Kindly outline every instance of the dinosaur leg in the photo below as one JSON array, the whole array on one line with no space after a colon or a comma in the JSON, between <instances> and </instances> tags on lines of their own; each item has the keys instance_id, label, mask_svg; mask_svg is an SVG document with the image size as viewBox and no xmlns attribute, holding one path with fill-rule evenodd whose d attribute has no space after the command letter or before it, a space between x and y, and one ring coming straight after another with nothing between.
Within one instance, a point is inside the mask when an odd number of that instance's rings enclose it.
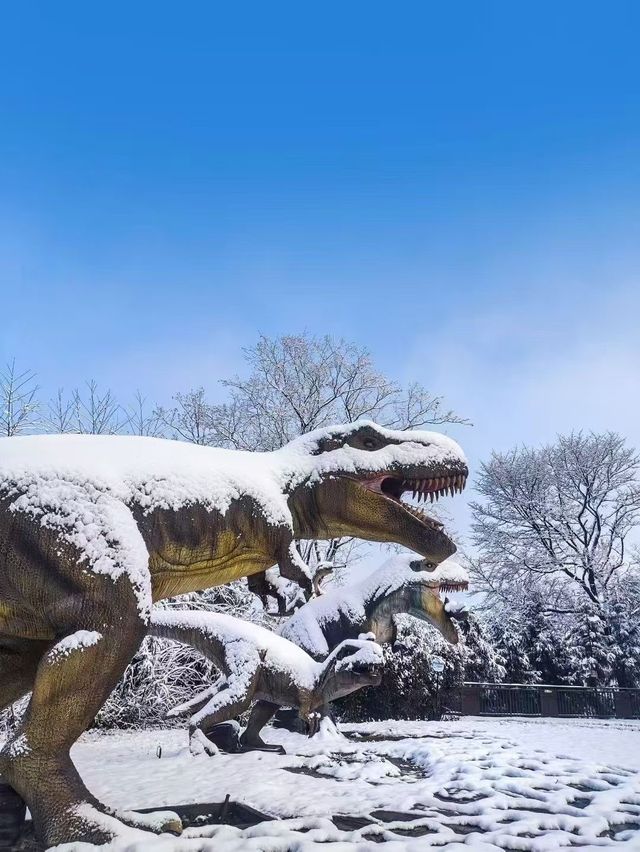
<instances>
[{"instance_id":1,"label":"dinosaur leg","mask_svg":"<svg viewBox=\"0 0 640 852\"><path fill-rule=\"evenodd\" d=\"M204 753L212 755L218 752L217 747L207 741L206 736L216 725L230 720L244 712L249 708L253 695L258 674L259 662L259 656L255 661L247 660L241 677L234 677L226 681L217 693L196 713L191 717L189 728L192 753L196 755Z\"/></svg>"},{"instance_id":2,"label":"dinosaur leg","mask_svg":"<svg viewBox=\"0 0 640 852\"><path fill-rule=\"evenodd\" d=\"M47 846L81 840L104 844L122 832L123 825L87 791L69 756L70 747L87 727L115 685L144 636L145 626L138 614L136 602L124 582L109 581L112 595L120 605L117 613L107 606L95 608L95 600L78 609L77 618L83 622L82 629L66 629L65 634L41 659L35 680L31 701L21 725L0 753L0 772L28 803L39 839ZM99 588L94 588L94 596L99 597ZM169 825L175 828L175 814ZM131 604L133 611L127 612L127 603ZM94 577L94 587L100 586Z\"/></svg>"},{"instance_id":3,"label":"dinosaur leg","mask_svg":"<svg viewBox=\"0 0 640 852\"><path fill-rule=\"evenodd\" d=\"M284 593L269 577L266 572L260 572L262 573L250 575L247 580L249 590L257 596L266 609L268 605L268 600L270 596L276 600L279 614L283 615L287 614L289 607L289 601Z\"/></svg>"},{"instance_id":4,"label":"dinosaur leg","mask_svg":"<svg viewBox=\"0 0 640 852\"><path fill-rule=\"evenodd\" d=\"M258 750L286 754L285 750L281 745L265 743L260 734L265 725L267 724L279 708L279 705L266 701L262 700L255 703L252 709L245 732L240 737L240 751Z\"/></svg>"},{"instance_id":5,"label":"dinosaur leg","mask_svg":"<svg viewBox=\"0 0 640 852\"><path fill-rule=\"evenodd\" d=\"M13 640L0 638L0 710L5 709L28 692L32 687L41 653L46 648L46 644L42 648L40 643L25 642L20 646ZM26 816L26 807L20 795L0 778L0 848L13 848L17 845L20 832Z\"/></svg>"}]
</instances>

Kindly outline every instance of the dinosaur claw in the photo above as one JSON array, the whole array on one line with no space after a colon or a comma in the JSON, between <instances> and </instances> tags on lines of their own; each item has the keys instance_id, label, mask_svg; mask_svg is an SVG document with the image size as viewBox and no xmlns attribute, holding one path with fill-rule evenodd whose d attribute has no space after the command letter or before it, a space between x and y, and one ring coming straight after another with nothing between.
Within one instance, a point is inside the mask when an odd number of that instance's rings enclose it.
<instances>
[{"instance_id":1,"label":"dinosaur claw","mask_svg":"<svg viewBox=\"0 0 640 852\"><path fill-rule=\"evenodd\" d=\"M170 834L176 836L181 836L183 829L183 824L178 814L173 811L168 810L156 811L120 811L116 810L109 813L127 826L145 831L150 831L156 834Z\"/></svg>"}]
</instances>

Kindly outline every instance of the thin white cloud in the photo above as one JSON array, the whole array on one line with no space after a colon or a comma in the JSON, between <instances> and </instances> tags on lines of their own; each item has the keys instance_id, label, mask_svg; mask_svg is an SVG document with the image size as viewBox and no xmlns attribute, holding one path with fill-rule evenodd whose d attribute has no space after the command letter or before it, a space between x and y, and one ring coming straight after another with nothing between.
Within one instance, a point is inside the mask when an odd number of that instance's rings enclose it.
<instances>
[{"instance_id":1,"label":"thin white cloud","mask_svg":"<svg viewBox=\"0 0 640 852\"><path fill-rule=\"evenodd\" d=\"M455 322L440 329L436 337L415 345L408 364L408 374L446 396L447 402L474 421L473 429L452 429L467 451L473 471L494 450L505 450L520 443L537 444L552 440L559 433L575 430L615 430L626 436L631 444L640 450L640 335L636 318L640 315L640 289L636 284L575 294L573 303L550 297L533 308L530 301L501 310L471 311L465 316L456 316ZM463 531L468 531L469 514L464 503L452 501L454 520Z\"/></svg>"}]
</instances>

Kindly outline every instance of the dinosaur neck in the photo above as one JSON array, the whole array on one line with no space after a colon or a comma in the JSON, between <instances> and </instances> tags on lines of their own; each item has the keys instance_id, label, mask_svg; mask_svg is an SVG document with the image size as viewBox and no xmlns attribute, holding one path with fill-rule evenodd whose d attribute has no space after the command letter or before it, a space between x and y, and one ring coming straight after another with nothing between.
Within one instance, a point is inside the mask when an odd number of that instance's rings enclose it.
<instances>
[{"instance_id":1,"label":"dinosaur neck","mask_svg":"<svg viewBox=\"0 0 640 852\"><path fill-rule=\"evenodd\" d=\"M409 586L403 586L391 592L384 589L377 589L368 596L364 603L366 619L365 626L366 632L373 632L378 643L387 643L395 641L395 632L394 615L408 612L411 608L411 596Z\"/></svg>"},{"instance_id":2,"label":"dinosaur neck","mask_svg":"<svg viewBox=\"0 0 640 852\"><path fill-rule=\"evenodd\" d=\"M323 706L348 694L356 688L350 689L339 689L335 676L335 663L331 656L323 663L318 664L315 686L312 692L311 705L311 709L316 709Z\"/></svg>"}]
</instances>

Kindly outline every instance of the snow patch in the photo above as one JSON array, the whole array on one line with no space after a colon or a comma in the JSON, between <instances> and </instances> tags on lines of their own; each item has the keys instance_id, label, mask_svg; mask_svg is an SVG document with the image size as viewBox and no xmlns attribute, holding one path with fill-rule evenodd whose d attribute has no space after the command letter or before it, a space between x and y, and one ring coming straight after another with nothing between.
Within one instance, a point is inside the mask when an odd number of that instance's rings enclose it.
<instances>
[{"instance_id":1,"label":"snow patch","mask_svg":"<svg viewBox=\"0 0 640 852\"><path fill-rule=\"evenodd\" d=\"M48 653L49 662L55 663L70 656L73 652L95 646L103 637L102 633L95 631L79 630L74 633L60 640Z\"/></svg>"},{"instance_id":2,"label":"snow patch","mask_svg":"<svg viewBox=\"0 0 640 852\"><path fill-rule=\"evenodd\" d=\"M194 760L188 752L186 731L121 732L113 735L86 734L73 750L73 758L87 784L99 797L118 807L165 807L181 802L220 802L226 794L276 818L245 830L216 825L187 829L179 839L137 834L130 830L106 847L111 852L286 852L361 852L381 848L386 852L413 852L433 848L452 852L518 850L522 852L548 852L571 847L583 850L608 849L635 852L640 848L640 722L590 720L465 718L452 723L390 721L342 726L343 739L310 738L271 728L268 739L284 745L288 754L219 755L214 761ZM333 822L332 815L358 817L371 824L350 830ZM69 848L94 852L95 847L88 844ZM159 742L163 748L161 761L155 757ZM117 767L117 771L104 773L105 764Z\"/></svg>"}]
</instances>

